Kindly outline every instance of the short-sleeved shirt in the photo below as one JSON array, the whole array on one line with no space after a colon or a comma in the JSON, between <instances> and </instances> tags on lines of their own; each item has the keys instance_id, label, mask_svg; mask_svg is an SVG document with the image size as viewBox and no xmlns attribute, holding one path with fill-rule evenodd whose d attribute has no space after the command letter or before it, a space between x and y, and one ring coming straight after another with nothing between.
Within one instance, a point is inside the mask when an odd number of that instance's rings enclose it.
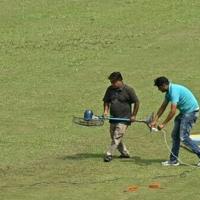
<instances>
[{"instance_id":1,"label":"short-sleeved shirt","mask_svg":"<svg viewBox=\"0 0 200 200\"><path fill-rule=\"evenodd\" d=\"M199 105L197 100L191 91L187 88L181 85L170 83L168 92L166 93L165 98L167 101L172 103L173 104L177 105L177 107L180 111L180 112L184 114L185 113L189 113L193 112L197 110L199 110Z\"/></svg>"},{"instance_id":2,"label":"short-sleeved shirt","mask_svg":"<svg viewBox=\"0 0 200 200\"><path fill-rule=\"evenodd\" d=\"M131 117L132 109L132 104L137 102L139 101L134 89L126 85L125 85L121 88L117 88L119 89L114 88L111 86L108 87L104 96L103 101L110 104L110 114L112 117L123 118L129 118ZM110 123L119 123L119 121L114 121L110 120ZM128 123L126 124L131 124L129 123Z\"/></svg>"}]
</instances>

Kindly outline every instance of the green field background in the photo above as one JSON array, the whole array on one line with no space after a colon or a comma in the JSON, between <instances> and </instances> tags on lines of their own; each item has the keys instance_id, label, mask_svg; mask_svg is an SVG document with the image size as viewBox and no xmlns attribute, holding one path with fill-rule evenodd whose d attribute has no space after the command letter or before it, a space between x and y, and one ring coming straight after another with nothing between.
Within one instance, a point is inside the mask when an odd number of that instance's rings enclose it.
<instances>
[{"instance_id":1,"label":"green field background","mask_svg":"<svg viewBox=\"0 0 200 200\"><path fill-rule=\"evenodd\" d=\"M42 0L38 1L28 0L0 0L0 152L0 200L23 200L27 199L56 200L66 199L73 200L96 200L169 199L187 199L198 200L200 195L199 188L200 169L183 166L176 168L165 168L161 166L160 162L168 158L169 153L165 145L162 134L150 134L145 126L140 124L134 124L128 129L125 141L133 158L126 160L115 159L110 163L104 163L102 158L110 142L108 122L101 128L80 127L72 124L72 116L82 116L85 109L92 109L95 114L103 114L102 99L105 91L109 84L107 77L112 71L120 71L124 78L125 83L135 88L141 103L138 118L142 119L150 113L157 110L164 96L153 85L153 80L157 77L163 75L168 77L171 81L185 85L192 89L195 95L200 99L200 58L200 1L196 0L59 0ZM187 163L194 164L198 162L198 158L181 148L181 159ZM155 190L149 190L148 185L153 182L161 182L161 189ZM139 191L134 193L125 192L130 185L140 185ZM167 128L168 134L167 138L170 145L170 130L174 124L170 123ZM200 132L200 122L198 122L193 131Z\"/></svg>"}]
</instances>

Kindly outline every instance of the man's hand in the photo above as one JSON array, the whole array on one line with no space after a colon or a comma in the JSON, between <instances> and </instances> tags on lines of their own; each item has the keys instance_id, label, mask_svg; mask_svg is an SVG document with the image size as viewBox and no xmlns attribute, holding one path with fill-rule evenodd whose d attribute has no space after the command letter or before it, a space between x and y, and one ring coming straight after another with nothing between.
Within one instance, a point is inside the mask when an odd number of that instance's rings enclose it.
<instances>
[{"instance_id":1,"label":"man's hand","mask_svg":"<svg viewBox=\"0 0 200 200\"><path fill-rule=\"evenodd\" d=\"M149 127L154 128L157 126L157 122L158 121L154 120L149 124Z\"/></svg>"},{"instance_id":2,"label":"man's hand","mask_svg":"<svg viewBox=\"0 0 200 200\"><path fill-rule=\"evenodd\" d=\"M132 121L130 122L135 122L136 120L136 116L131 116L130 120Z\"/></svg>"},{"instance_id":3,"label":"man's hand","mask_svg":"<svg viewBox=\"0 0 200 200\"><path fill-rule=\"evenodd\" d=\"M162 130L165 126L164 124L161 124L157 126L158 130Z\"/></svg>"},{"instance_id":4,"label":"man's hand","mask_svg":"<svg viewBox=\"0 0 200 200\"><path fill-rule=\"evenodd\" d=\"M109 113L108 112L104 112L103 116L104 118L108 118L109 117Z\"/></svg>"}]
</instances>

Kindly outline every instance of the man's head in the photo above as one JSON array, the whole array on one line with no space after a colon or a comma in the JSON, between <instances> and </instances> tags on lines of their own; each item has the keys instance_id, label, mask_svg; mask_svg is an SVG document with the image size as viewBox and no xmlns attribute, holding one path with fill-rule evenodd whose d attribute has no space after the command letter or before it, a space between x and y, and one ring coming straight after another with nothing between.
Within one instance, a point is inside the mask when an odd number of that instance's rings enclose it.
<instances>
[{"instance_id":1,"label":"man's head","mask_svg":"<svg viewBox=\"0 0 200 200\"><path fill-rule=\"evenodd\" d=\"M163 93L168 91L169 87L169 83L170 83L168 79L166 77L162 76L163 77L159 77L154 80L154 85L157 86L160 91L163 92Z\"/></svg>"},{"instance_id":2,"label":"man's head","mask_svg":"<svg viewBox=\"0 0 200 200\"><path fill-rule=\"evenodd\" d=\"M110 74L108 78L109 79L111 83L114 88L121 88L123 85L123 80L122 76L120 72L114 72Z\"/></svg>"}]
</instances>

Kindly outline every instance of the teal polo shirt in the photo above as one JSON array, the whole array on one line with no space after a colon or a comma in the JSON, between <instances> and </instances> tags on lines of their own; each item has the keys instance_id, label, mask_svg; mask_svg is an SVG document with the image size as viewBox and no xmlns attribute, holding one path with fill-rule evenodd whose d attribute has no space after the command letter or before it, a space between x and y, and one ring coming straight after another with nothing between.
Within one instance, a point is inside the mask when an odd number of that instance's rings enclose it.
<instances>
[{"instance_id":1,"label":"teal polo shirt","mask_svg":"<svg viewBox=\"0 0 200 200\"><path fill-rule=\"evenodd\" d=\"M167 101L173 103L171 104L176 104L178 109L179 109L181 113L190 113L195 111L199 109L199 105L197 100L190 90L187 88L181 85L170 83L169 85L169 89L166 94L165 97L165 98Z\"/></svg>"}]
</instances>

